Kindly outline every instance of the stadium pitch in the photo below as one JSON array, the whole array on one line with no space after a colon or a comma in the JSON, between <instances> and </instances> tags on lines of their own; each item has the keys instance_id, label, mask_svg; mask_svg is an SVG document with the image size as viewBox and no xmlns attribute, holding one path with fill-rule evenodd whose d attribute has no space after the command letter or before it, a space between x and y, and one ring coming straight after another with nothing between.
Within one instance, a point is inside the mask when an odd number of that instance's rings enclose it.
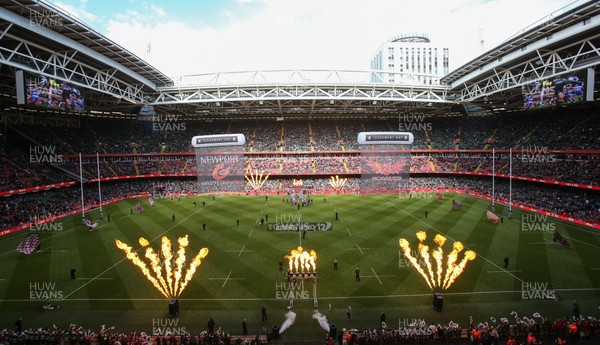
<instances>
[{"instance_id":1,"label":"stadium pitch","mask_svg":"<svg viewBox=\"0 0 600 345\"><path fill-rule=\"evenodd\" d=\"M496 210L504 222L494 225L485 216L491 202L466 195L444 194L444 201L437 201L432 194L422 193L410 198L400 195L313 195L313 204L299 209L283 201L283 196L209 196L156 199L152 207L145 198L129 199L105 207L102 221L97 210L87 214L100 225L91 232L82 224L80 215L64 219L54 224L0 238L0 327L11 327L18 316L23 316L24 327L78 324L96 330L103 324L125 331L198 333L206 329L209 318L232 335L242 335L242 319L247 319L250 335L262 333L282 324L291 292L296 298L293 309L297 313L296 322L280 336L282 340L323 340L324 331L311 316L316 308L338 329L378 327L382 311L389 327L407 326L416 320L447 324L450 320L467 328L471 316L476 324L505 317L513 321L512 311L531 318L535 311L548 318L571 317L573 299L579 300L582 314L599 317L600 267L597 254L600 249L600 234L591 229L513 209L513 220L508 220L506 207L497 204ZM139 250L138 237L145 237L155 249L159 247L161 236L166 236L173 241L187 234L189 238L188 258L205 246L209 252L180 298L180 315L171 319L168 315L168 302L115 245L116 238ZM432 310L433 292L402 253L398 243L400 237L406 238L415 249L418 242L414 233L423 229L431 240L436 233L443 233L450 243L459 241L478 254L450 288L442 291L444 302L443 311ZM287 270L285 255L300 245L317 253L318 308L313 307L313 282L307 281L291 290L285 274L279 271L279 260ZM303 239L300 231L267 231L267 222L297 222L299 216L302 222L332 222L331 231L308 231ZM41 251L26 256L15 251L16 246L33 231L41 238ZM570 250L552 241L555 229L570 243ZM48 300L61 308L48 311L41 310ZM146 212L139 214L131 211L139 200ZM461 210L452 210L452 198L464 204ZM266 308L268 320L262 321L261 306ZM357 266L360 270L360 282L354 280ZM72 267L76 269L75 280L69 275ZM333 269L334 258L338 260L338 270ZM508 268L504 268L504 257L509 259ZM348 304L353 311L348 321Z\"/></svg>"}]
</instances>

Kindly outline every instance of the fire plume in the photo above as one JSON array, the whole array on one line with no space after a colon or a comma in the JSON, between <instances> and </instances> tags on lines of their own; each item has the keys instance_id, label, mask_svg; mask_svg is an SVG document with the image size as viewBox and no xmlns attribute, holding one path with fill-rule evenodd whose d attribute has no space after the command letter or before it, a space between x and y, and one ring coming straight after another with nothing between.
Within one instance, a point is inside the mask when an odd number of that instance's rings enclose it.
<instances>
[{"instance_id":1,"label":"fire plume","mask_svg":"<svg viewBox=\"0 0 600 345\"><path fill-rule=\"evenodd\" d=\"M331 187L335 190L340 190L346 183L348 179L346 178L339 178L338 174L334 176L336 177L332 176L330 178L330 183Z\"/></svg>"},{"instance_id":2,"label":"fire plume","mask_svg":"<svg viewBox=\"0 0 600 345\"><path fill-rule=\"evenodd\" d=\"M459 254L465 248L461 242L453 242L453 248L447 256L446 264L444 267L444 254L443 247L446 241L446 237L440 234L435 235L433 242L438 246L430 252L430 247L423 242L427 239L427 235L425 231L420 231L415 234L419 241L417 255L412 255L409 242L402 237L399 241L400 247L404 255L410 262L417 271L425 280L428 286L432 289L448 289L463 272L468 262L476 259L476 254L473 250L468 250L464 253L464 257L459 261ZM434 259L432 263L431 256Z\"/></svg>"},{"instance_id":3,"label":"fire plume","mask_svg":"<svg viewBox=\"0 0 600 345\"><path fill-rule=\"evenodd\" d=\"M144 256L147 260L148 264L139 257L136 251L133 251L131 247L117 239L115 242L117 247L125 252L127 258L135 265L139 267L143 274L161 294L168 298L175 298L181 294L193 276L202 259L206 257L208 253L208 248L202 248L190 264L183 276L186 262L186 247L190 244L187 235L178 239L179 247L175 259L171 242L166 236L162 236L160 252L155 252L153 248L149 246L149 241L142 237L138 242L145 250Z\"/></svg>"},{"instance_id":4,"label":"fire plume","mask_svg":"<svg viewBox=\"0 0 600 345\"><path fill-rule=\"evenodd\" d=\"M257 170L253 170L247 167L245 177L250 187L255 191L259 191L263 186L268 179L270 175L269 171L265 176L265 173L262 169L260 172Z\"/></svg>"},{"instance_id":5,"label":"fire plume","mask_svg":"<svg viewBox=\"0 0 600 345\"><path fill-rule=\"evenodd\" d=\"M288 261L289 271L291 272L306 273L316 273L316 264L317 256L316 252L312 249L309 253L300 246L295 249L291 250L290 254L285 256Z\"/></svg>"},{"instance_id":6,"label":"fire plume","mask_svg":"<svg viewBox=\"0 0 600 345\"><path fill-rule=\"evenodd\" d=\"M425 280L430 288L433 289L432 285L427 275L424 271L420 266L416 257L411 254L411 249L409 244L407 240L401 238L399 241L400 246L406 258L410 261L412 265Z\"/></svg>"}]
</instances>

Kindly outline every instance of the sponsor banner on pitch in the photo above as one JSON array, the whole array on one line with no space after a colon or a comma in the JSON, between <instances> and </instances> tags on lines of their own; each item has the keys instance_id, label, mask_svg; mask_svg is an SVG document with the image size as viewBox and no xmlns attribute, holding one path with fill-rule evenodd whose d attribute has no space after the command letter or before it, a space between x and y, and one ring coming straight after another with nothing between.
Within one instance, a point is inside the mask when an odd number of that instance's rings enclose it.
<instances>
[{"instance_id":1,"label":"sponsor banner on pitch","mask_svg":"<svg viewBox=\"0 0 600 345\"><path fill-rule=\"evenodd\" d=\"M333 224L330 222L302 222L300 223L267 223L267 230L272 231L318 231L326 231L333 230Z\"/></svg>"}]
</instances>

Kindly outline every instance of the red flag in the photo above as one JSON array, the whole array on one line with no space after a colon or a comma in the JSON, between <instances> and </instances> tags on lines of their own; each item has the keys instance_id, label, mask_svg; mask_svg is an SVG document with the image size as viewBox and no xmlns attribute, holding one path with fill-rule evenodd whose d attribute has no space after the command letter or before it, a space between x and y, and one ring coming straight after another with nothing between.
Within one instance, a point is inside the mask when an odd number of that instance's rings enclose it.
<instances>
[{"instance_id":1,"label":"red flag","mask_svg":"<svg viewBox=\"0 0 600 345\"><path fill-rule=\"evenodd\" d=\"M497 224L500 220L500 218L495 214L489 210L487 210L486 213L488 220L490 220L493 224Z\"/></svg>"}]
</instances>

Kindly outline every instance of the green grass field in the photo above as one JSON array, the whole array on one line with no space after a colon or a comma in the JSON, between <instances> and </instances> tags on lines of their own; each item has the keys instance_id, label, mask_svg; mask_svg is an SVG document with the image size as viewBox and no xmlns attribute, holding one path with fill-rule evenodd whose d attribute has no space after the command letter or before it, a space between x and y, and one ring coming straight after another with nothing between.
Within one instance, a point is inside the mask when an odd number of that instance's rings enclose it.
<instances>
[{"instance_id":1,"label":"green grass field","mask_svg":"<svg viewBox=\"0 0 600 345\"><path fill-rule=\"evenodd\" d=\"M388 325L395 327L413 319L424 319L428 322L456 322L467 327L471 315L477 322L504 317L514 320L509 313L514 310L529 318L535 311L547 317L571 316L573 299L579 300L582 314L599 317L600 285L600 233L550 218L542 220L527 216L527 226L523 226L521 210L513 209L513 220L507 220L507 209L498 204L496 212L505 216L503 224L493 225L484 214L490 202L463 195L446 195L443 202L427 197L408 199L395 195L373 196L343 195L339 196L315 196L314 204L300 209L302 221L330 221L334 223L333 231L308 232L301 246L317 252L319 311L340 328L378 327L380 313L386 312ZM250 333L255 334L283 322L288 300L283 298L285 277L278 269L278 261L301 243L299 233L269 231L257 221L268 213L269 222L294 218L298 211L278 197L231 197L185 197L179 200L159 199L152 207L142 198L146 213L130 215L130 210L139 200L131 199L107 206L104 211L112 216L109 224L105 218L92 233L82 226L80 216L71 217L39 233L43 251L26 256L15 251L15 247L28 235L28 231L0 238L0 328L11 327L18 316L23 316L25 327L77 324L96 330L102 323L122 331L152 331L153 324L167 318L168 302L142 275L115 245L115 238L139 249L138 238L144 236L156 250L163 234L175 242L178 236L189 234L188 259L205 246L210 251L180 298L181 315L174 321L189 332L203 331L210 316L230 334L241 335L241 320L247 318ZM478 254L450 289L443 291L444 307L442 313L431 310L432 293L421 276L401 257L398 239L404 237L417 247L415 232L425 229L430 243L437 232L447 236L446 253L454 241L459 241ZM324 332L313 318L312 284L306 281L305 288L311 299L295 300L296 323L281 336L283 340L321 340ZM544 284L559 297L559 301L523 299L525 283ZM42 301L30 297L41 288L62 296L59 310L41 311ZM559 231L571 244L570 250L552 242L552 229ZM452 198L463 202L462 211L451 211ZM345 320L347 304L353 305L352 321ZM261 305L267 307L268 321L261 322ZM355 282L354 271L357 266L361 269L362 281ZM76 266L78 280L70 280L69 269ZM509 271L502 269L504 256L510 257ZM339 260L339 271L333 271L333 258ZM92 219L98 219L98 211L92 211ZM339 212L340 220L335 221L335 212Z\"/></svg>"}]
</instances>

